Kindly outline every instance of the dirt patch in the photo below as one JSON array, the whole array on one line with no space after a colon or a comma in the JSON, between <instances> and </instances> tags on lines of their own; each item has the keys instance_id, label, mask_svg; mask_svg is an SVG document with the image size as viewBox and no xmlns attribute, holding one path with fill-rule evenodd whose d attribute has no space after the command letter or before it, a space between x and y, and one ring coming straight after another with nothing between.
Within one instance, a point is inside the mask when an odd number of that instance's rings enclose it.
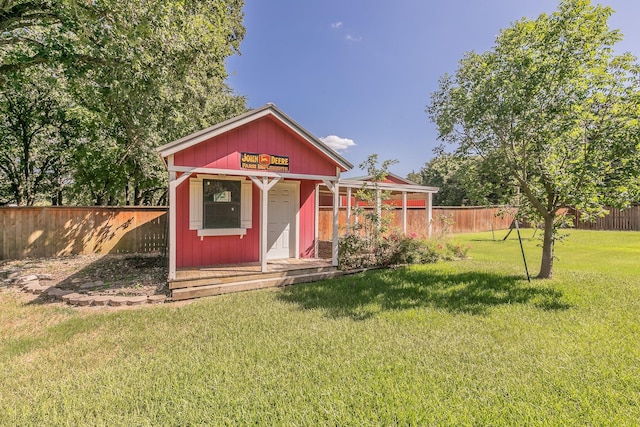
<instances>
[{"instance_id":1,"label":"dirt patch","mask_svg":"<svg viewBox=\"0 0 640 427\"><path fill-rule=\"evenodd\" d=\"M79 255L59 258L31 259L0 262L0 286L5 287L12 286L12 278L33 275L38 276L40 282L47 285L88 295L110 295L127 296L168 294L167 279L167 259L160 254L120 254L116 255Z\"/></svg>"}]
</instances>

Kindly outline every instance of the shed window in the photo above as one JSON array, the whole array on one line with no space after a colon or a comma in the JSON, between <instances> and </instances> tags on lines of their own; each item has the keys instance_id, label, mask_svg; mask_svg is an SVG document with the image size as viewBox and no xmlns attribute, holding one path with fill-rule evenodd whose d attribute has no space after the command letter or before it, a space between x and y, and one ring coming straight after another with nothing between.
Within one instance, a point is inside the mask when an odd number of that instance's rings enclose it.
<instances>
[{"instance_id":1,"label":"shed window","mask_svg":"<svg viewBox=\"0 0 640 427\"><path fill-rule=\"evenodd\" d=\"M241 200L241 186L240 181L205 179L203 181L203 228L208 229L233 228L240 228L241 210L240 212Z\"/></svg>"},{"instance_id":2,"label":"shed window","mask_svg":"<svg viewBox=\"0 0 640 427\"><path fill-rule=\"evenodd\" d=\"M189 205L189 229L198 231L199 236L245 235L247 229L252 228L252 182L248 180L237 178L218 177L210 175L190 179Z\"/></svg>"}]
</instances>

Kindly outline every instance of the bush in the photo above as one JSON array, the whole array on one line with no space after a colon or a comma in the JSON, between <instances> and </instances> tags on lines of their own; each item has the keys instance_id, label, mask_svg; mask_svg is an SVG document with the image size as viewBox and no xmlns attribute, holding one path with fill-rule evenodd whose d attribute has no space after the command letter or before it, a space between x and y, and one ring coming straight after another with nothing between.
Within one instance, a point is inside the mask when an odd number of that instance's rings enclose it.
<instances>
[{"instance_id":1,"label":"bush","mask_svg":"<svg viewBox=\"0 0 640 427\"><path fill-rule=\"evenodd\" d=\"M403 236L397 233L393 233L378 239L361 237L354 234L350 234L341 239L339 243L339 254L338 259L340 268L345 270L380 266L385 267L398 265L435 263L439 260L463 259L467 257L467 252L471 249L470 245L464 245L444 240L426 239L418 239L415 235Z\"/></svg>"},{"instance_id":2,"label":"bush","mask_svg":"<svg viewBox=\"0 0 640 427\"><path fill-rule=\"evenodd\" d=\"M467 245L455 242L448 242L446 243L448 251L452 254L454 259L464 259L468 258L467 255L468 251L471 249L471 245L467 244Z\"/></svg>"},{"instance_id":3,"label":"bush","mask_svg":"<svg viewBox=\"0 0 640 427\"><path fill-rule=\"evenodd\" d=\"M340 269L345 270L363 268L369 267L375 265L375 256L372 250L372 243L368 240L353 234L350 234L339 240L338 253L338 262Z\"/></svg>"}]
</instances>

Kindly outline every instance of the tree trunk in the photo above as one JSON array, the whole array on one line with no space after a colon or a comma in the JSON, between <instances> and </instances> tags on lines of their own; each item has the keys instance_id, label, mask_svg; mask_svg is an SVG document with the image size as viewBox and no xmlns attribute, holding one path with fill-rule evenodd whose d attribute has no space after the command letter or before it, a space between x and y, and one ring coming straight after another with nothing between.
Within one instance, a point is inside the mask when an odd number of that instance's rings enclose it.
<instances>
[{"instance_id":1,"label":"tree trunk","mask_svg":"<svg viewBox=\"0 0 640 427\"><path fill-rule=\"evenodd\" d=\"M61 189L57 189L55 190L54 190L51 198L52 206L62 206L63 195Z\"/></svg>"},{"instance_id":2,"label":"tree trunk","mask_svg":"<svg viewBox=\"0 0 640 427\"><path fill-rule=\"evenodd\" d=\"M22 184L17 184L19 185L12 185L15 201L17 206L26 206L27 202L24 190Z\"/></svg>"},{"instance_id":3,"label":"tree trunk","mask_svg":"<svg viewBox=\"0 0 640 427\"><path fill-rule=\"evenodd\" d=\"M553 254L555 240L554 229L554 215L545 216L545 222L543 244L543 249L540 272L536 278L545 279L552 279L553 268L554 252Z\"/></svg>"},{"instance_id":4,"label":"tree trunk","mask_svg":"<svg viewBox=\"0 0 640 427\"><path fill-rule=\"evenodd\" d=\"M143 199L143 193L141 189L139 187L137 183L136 183L134 187L134 206L138 206L142 205Z\"/></svg>"}]
</instances>

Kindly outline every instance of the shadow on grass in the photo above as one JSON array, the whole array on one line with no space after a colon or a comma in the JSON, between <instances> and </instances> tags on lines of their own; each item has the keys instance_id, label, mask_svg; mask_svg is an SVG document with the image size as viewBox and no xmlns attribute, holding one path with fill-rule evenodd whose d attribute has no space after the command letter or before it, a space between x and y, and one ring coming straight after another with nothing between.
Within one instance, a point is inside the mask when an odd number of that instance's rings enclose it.
<instances>
[{"instance_id":1,"label":"shadow on grass","mask_svg":"<svg viewBox=\"0 0 640 427\"><path fill-rule=\"evenodd\" d=\"M59 324L45 328L31 335L16 338L12 337L8 337L0 347L0 358L24 355L38 348L46 348L50 346L62 344L67 342L77 335L88 332L97 327L96 321L89 321L83 318L75 318L65 320Z\"/></svg>"},{"instance_id":2,"label":"shadow on grass","mask_svg":"<svg viewBox=\"0 0 640 427\"><path fill-rule=\"evenodd\" d=\"M410 268L403 268L394 270L380 270L313 284L296 286L287 288L280 294L280 298L287 302L296 304L304 309L323 309L332 317L350 317L356 319L365 319L383 311L404 310L428 307L445 310L452 313L463 313L477 315L486 314L491 308L503 305L520 304L527 304L543 310L566 310L571 306L563 301L563 293L539 283L529 283L518 276L508 276L483 272L444 273Z\"/></svg>"}]
</instances>

